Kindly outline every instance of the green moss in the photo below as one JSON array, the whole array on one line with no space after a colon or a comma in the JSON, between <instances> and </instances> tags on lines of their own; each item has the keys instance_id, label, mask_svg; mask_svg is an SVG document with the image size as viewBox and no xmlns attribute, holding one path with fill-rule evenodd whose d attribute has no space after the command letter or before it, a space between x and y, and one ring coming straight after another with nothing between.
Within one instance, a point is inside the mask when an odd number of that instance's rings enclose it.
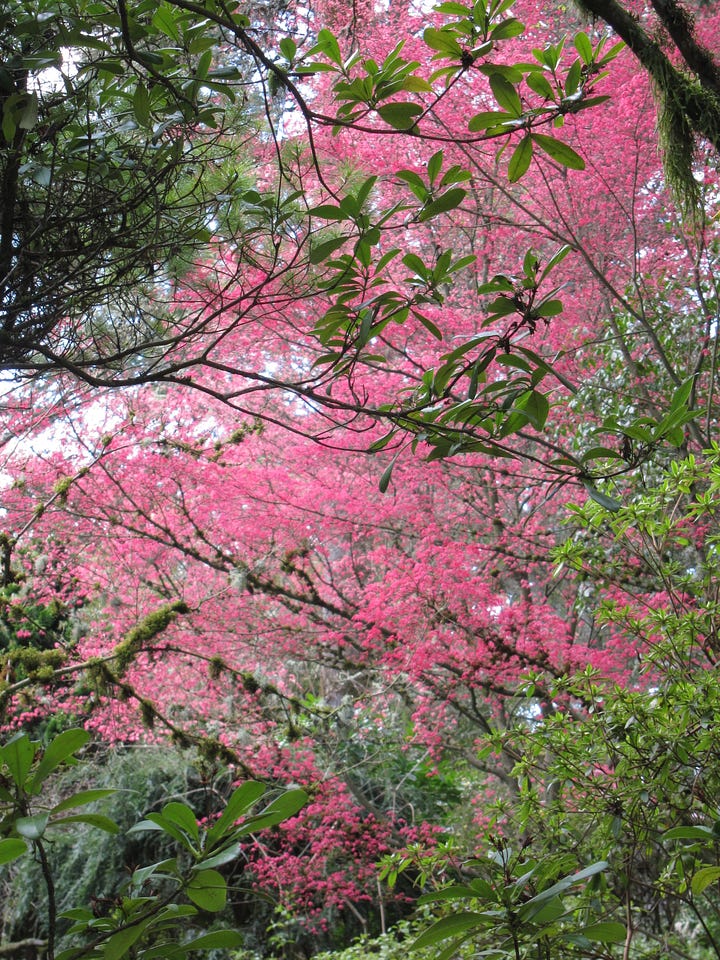
<instances>
[{"instance_id":1,"label":"green moss","mask_svg":"<svg viewBox=\"0 0 720 960\"><path fill-rule=\"evenodd\" d=\"M58 496L61 504L65 503L67 499L67 495L72 485L72 478L68 476L63 476L57 480L54 486L54 491Z\"/></svg>"},{"instance_id":2,"label":"green moss","mask_svg":"<svg viewBox=\"0 0 720 960\"><path fill-rule=\"evenodd\" d=\"M113 653L117 667L117 677L122 676L140 651L166 629L179 615L188 613L189 609L185 601L176 601L160 608L150 613L126 634L123 640L114 648Z\"/></svg>"},{"instance_id":3,"label":"green moss","mask_svg":"<svg viewBox=\"0 0 720 960\"><path fill-rule=\"evenodd\" d=\"M210 679L218 679L222 673L227 669L227 665L223 659L217 655L211 658L208 667L208 671Z\"/></svg>"}]
</instances>

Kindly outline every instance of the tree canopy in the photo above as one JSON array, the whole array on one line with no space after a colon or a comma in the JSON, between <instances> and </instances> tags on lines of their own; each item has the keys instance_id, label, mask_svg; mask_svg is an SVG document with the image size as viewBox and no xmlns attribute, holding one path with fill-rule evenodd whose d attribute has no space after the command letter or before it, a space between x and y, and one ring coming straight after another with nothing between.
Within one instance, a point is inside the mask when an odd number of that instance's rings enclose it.
<instances>
[{"instance_id":1,"label":"tree canopy","mask_svg":"<svg viewBox=\"0 0 720 960\"><path fill-rule=\"evenodd\" d=\"M3 427L0 518L0 862L8 891L1 939L38 945L69 960L172 956L207 947L237 958L306 956L379 933L392 956L411 938L446 958L474 949L495 958L719 957L717 822L717 559L718 461L717 12L707 5L583 3L584 15L527 0L470 3L236 6L187 0L144 3L9 3L0 14L0 294ZM64 875L70 849L88 850L81 883ZM109 805L113 786L138 798L132 817ZM172 797L152 780L156 755L172 770ZM45 890L50 909L36 921L30 887ZM265 787L278 795L268 816L254 809Z\"/></svg>"}]
</instances>

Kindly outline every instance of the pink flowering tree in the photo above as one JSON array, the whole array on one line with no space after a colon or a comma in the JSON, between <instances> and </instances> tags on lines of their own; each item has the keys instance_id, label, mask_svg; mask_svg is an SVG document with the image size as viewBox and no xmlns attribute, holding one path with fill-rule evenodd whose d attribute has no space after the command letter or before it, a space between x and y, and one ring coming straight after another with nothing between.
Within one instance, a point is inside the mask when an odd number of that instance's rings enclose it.
<instances>
[{"instance_id":1,"label":"pink flowering tree","mask_svg":"<svg viewBox=\"0 0 720 960\"><path fill-rule=\"evenodd\" d=\"M202 237L185 238L179 268L147 266L137 328L126 314L119 326L48 325L20 368L61 371L47 381L19 381L7 389L1 552L4 722L10 730L64 713L113 743L171 739L232 764L237 777L301 784L312 802L277 835L251 849L255 877L313 925L341 916L371 927L391 895L377 885L375 861L410 844L433 846L470 796L465 827L485 826L497 808L520 797L518 741L533 724L557 715L565 676L590 668L626 690L638 685L647 634L597 616L599 601L632 595L649 609L667 610L678 597L627 540L602 542L602 558L553 573L552 549L593 534L563 526L567 503L588 493L598 509L615 512L674 458L709 446L716 425L716 173L698 151L696 173L705 213L693 221L676 214L654 144L655 113L646 75L602 30L586 28L563 46L530 2L517 10L445 4L429 17L392 3L387 16L342 5L296 16L270 55L241 17L209 16L222 42L207 64L207 90L224 97L248 67L231 62L240 48L262 74L267 128L242 140L248 168L225 176ZM162 84L138 56L131 111L140 128L159 120ZM182 3L162 7L181 35ZM231 127L216 147L239 149ZM421 802L440 780L437 802Z\"/></svg>"}]
</instances>

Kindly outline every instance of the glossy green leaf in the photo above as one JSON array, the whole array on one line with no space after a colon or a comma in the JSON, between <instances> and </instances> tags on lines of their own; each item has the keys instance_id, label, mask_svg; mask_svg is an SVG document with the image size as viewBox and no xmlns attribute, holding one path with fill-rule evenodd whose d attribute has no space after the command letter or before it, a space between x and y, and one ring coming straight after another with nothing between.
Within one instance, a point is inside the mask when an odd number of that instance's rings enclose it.
<instances>
[{"instance_id":1,"label":"glossy green leaf","mask_svg":"<svg viewBox=\"0 0 720 960\"><path fill-rule=\"evenodd\" d=\"M309 260L311 264L316 265L328 259L338 250L344 246L348 239L344 235L339 237L335 237L312 246L310 253Z\"/></svg>"},{"instance_id":2,"label":"glossy green leaf","mask_svg":"<svg viewBox=\"0 0 720 960\"><path fill-rule=\"evenodd\" d=\"M163 816L176 824L196 842L199 838L199 831L196 817L194 812L185 804L173 801L164 806L162 812Z\"/></svg>"},{"instance_id":3,"label":"glossy green leaf","mask_svg":"<svg viewBox=\"0 0 720 960\"><path fill-rule=\"evenodd\" d=\"M102 954L103 960L119 960L128 954L132 946L140 939L151 922L151 919L146 919L141 922L132 925L120 930L111 936L102 949Z\"/></svg>"},{"instance_id":4,"label":"glossy green leaf","mask_svg":"<svg viewBox=\"0 0 720 960\"><path fill-rule=\"evenodd\" d=\"M135 887L140 889L145 882L151 877L157 873L165 876L178 876L177 862L177 858L169 858L143 867L135 869L132 875L132 882Z\"/></svg>"},{"instance_id":5,"label":"glossy green leaf","mask_svg":"<svg viewBox=\"0 0 720 960\"><path fill-rule=\"evenodd\" d=\"M337 39L332 32L324 28L319 31L316 45L309 55L313 55L315 51L324 53L326 57L338 66L342 66L342 57Z\"/></svg>"},{"instance_id":6,"label":"glossy green leaf","mask_svg":"<svg viewBox=\"0 0 720 960\"><path fill-rule=\"evenodd\" d=\"M151 117L150 110L150 100L147 88L142 82L138 82L135 91L133 98L133 111L136 119L139 125L144 127L149 125Z\"/></svg>"},{"instance_id":7,"label":"glossy green leaf","mask_svg":"<svg viewBox=\"0 0 720 960\"><path fill-rule=\"evenodd\" d=\"M713 841L713 832L712 828L699 825L697 826L684 826L672 828L661 835L663 840L687 839L698 840L703 840L709 842Z\"/></svg>"},{"instance_id":8,"label":"glossy green leaf","mask_svg":"<svg viewBox=\"0 0 720 960\"><path fill-rule=\"evenodd\" d=\"M279 47L280 51L285 59L289 62L293 61L297 52L297 46L294 40L289 37L285 37L280 40Z\"/></svg>"},{"instance_id":9,"label":"glossy green leaf","mask_svg":"<svg viewBox=\"0 0 720 960\"><path fill-rule=\"evenodd\" d=\"M458 207L463 201L468 191L461 188L451 188L424 207L418 218L420 222L424 222L442 213L448 212Z\"/></svg>"},{"instance_id":10,"label":"glossy green leaf","mask_svg":"<svg viewBox=\"0 0 720 960\"><path fill-rule=\"evenodd\" d=\"M483 111L473 116L468 123L468 129L472 132L478 132L500 127L504 124L513 121L514 118L508 113L497 111Z\"/></svg>"},{"instance_id":11,"label":"glossy green leaf","mask_svg":"<svg viewBox=\"0 0 720 960\"><path fill-rule=\"evenodd\" d=\"M218 871L211 869L203 869L194 874L186 888L186 892L190 900L199 908L208 912L218 912L223 909L227 901L227 886L225 880Z\"/></svg>"},{"instance_id":12,"label":"glossy green leaf","mask_svg":"<svg viewBox=\"0 0 720 960\"><path fill-rule=\"evenodd\" d=\"M582 928L577 932L592 942L609 943L624 943L627 936L627 932L625 927L622 923L613 921L607 921L594 924Z\"/></svg>"},{"instance_id":13,"label":"glossy green leaf","mask_svg":"<svg viewBox=\"0 0 720 960\"><path fill-rule=\"evenodd\" d=\"M241 847L239 843L234 843L215 854L202 859L198 864L199 867L208 868L217 868L233 861L240 855Z\"/></svg>"},{"instance_id":14,"label":"glossy green leaf","mask_svg":"<svg viewBox=\"0 0 720 960\"><path fill-rule=\"evenodd\" d=\"M508 18L493 28L490 34L490 39L495 42L513 38L521 35L525 32L525 27L521 22L514 18Z\"/></svg>"},{"instance_id":15,"label":"glossy green leaf","mask_svg":"<svg viewBox=\"0 0 720 960\"><path fill-rule=\"evenodd\" d=\"M344 210L337 206L330 204L322 204L309 210L309 215L327 220L336 220L338 221L351 219L350 215Z\"/></svg>"},{"instance_id":16,"label":"glossy green leaf","mask_svg":"<svg viewBox=\"0 0 720 960\"><path fill-rule=\"evenodd\" d=\"M578 33L574 39L574 46L584 64L589 65L593 59L593 51L591 43L586 34L582 33Z\"/></svg>"},{"instance_id":17,"label":"glossy green leaf","mask_svg":"<svg viewBox=\"0 0 720 960\"><path fill-rule=\"evenodd\" d=\"M152 23L156 28L176 42L180 40L179 28L176 19L176 12L172 6L168 3L161 3L153 14Z\"/></svg>"},{"instance_id":18,"label":"glossy green leaf","mask_svg":"<svg viewBox=\"0 0 720 960\"><path fill-rule=\"evenodd\" d=\"M51 826L66 824L80 823L92 826L102 830L107 833L112 834L116 834L120 832L119 826L110 818L101 814L87 813L85 814L78 814L52 820Z\"/></svg>"},{"instance_id":19,"label":"glossy green leaf","mask_svg":"<svg viewBox=\"0 0 720 960\"><path fill-rule=\"evenodd\" d=\"M501 74L497 72L491 75L490 80L490 85L494 96L500 107L508 113L511 117L518 118L522 115L523 110L520 98L513 84Z\"/></svg>"},{"instance_id":20,"label":"glossy green leaf","mask_svg":"<svg viewBox=\"0 0 720 960\"><path fill-rule=\"evenodd\" d=\"M720 866L709 866L700 869L694 874L690 885L692 893L697 896L701 894L712 884L720 880Z\"/></svg>"},{"instance_id":21,"label":"glossy green leaf","mask_svg":"<svg viewBox=\"0 0 720 960\"><path fill-rule=\"evenodd\" d=\"M585 161L567 144L552 137L543 134L533 133L531 135L533 140L545 153L562 166L577 170L585 170Z\"/></svg>"},{"instance_id":22,"label":"glossy green leaf","mask_svg":"<svg viewBox=\"0 0 720 960\"><path fill-rule=\"evenodd\" d=\"M51 813L56 814L66 810L73 809L108 797L114 795L117 791L110 789L97 789L91 790L81 791L68 797L53 807Z\"/></svg>"},{"instance_id":23,"label":"glossy green leaf","mask_svg":"<svg viewBox=\"0 0 720 960\"><path fill-rule=\"evenodd\" d=\"M236 822L247 813L265 793L265 787L262 783L255 781L246 781L234 790L219 818L208 831L207 838L210 846L216 843L224 836L231 832Z\"/></svg>"},{"instance_id":24,"label":"glossy green leaf","mask_svg":"<svg viewBox=\"0 0 720 960\"><path fill-rule=\"evenodd\" d=\"M429 27L423 32L423 38L426 45L435 50L452 58L462 59L462 48L458 42L449 31L441 30Z\"/></svg>"},{"instance_id":25,"label":"glossy green leaf","mask_svg":"<svg viewBox=\"0 0 720 960\"><path fill-rule=\"evenodd\" d=\"M583 485L591 498L601 506L612 512L616 512L620 509L622 504L617 500L601 492L592 483L586 482Z\"/></svg>"},{"instance_id":26,"label":"glossy green leaf","mask_svg":"<svg viewBox=\"0 0 720 960\"><path fill-rule=\"evenodd\" d=\"M75 754L92 739L88 731L78 728L74 728L62 732L52 740L44 752L33 776L28 785L29 792L34 793L38 791L43 780L59 766ZM54 809L63 809L61 806Z\"/></svg>"},{"instance_id":27,"label":"glossy green leaf","mask_svg":"<svg viewBox=\"0 0 720 960\"><path fill-rule=\"evenodd\" d=\"M181 950L183 954L191 951L230 950L236 950L242 947L244 940L243 936L237 931L228 929L224 930L219 930L204 934L183 944Z\"/></svg>"},{"instance_id":28,"label":"glossy green leaf","mask_svg":"<svg viewBox=\"0 0 720 960\"><path fill-rule=\"evenodd\" d=\"M49 817L49 813L39 813L34 815L17 818L14 823L15 830L21 836L32 841L36 841L42 838L48 825Z\"/></svg>"},{"instance_id":29,"label":"glossy green leaf","mask_svg":"<svg viewBox=\"0 0 720 960\"><path fill-rule=\"evenodd\" d=\"M277 824L289 819L299 813L308 801L308 796L303 789L296 788L292 790L287 790L278 797L263 810L249 821L252 826L252 831L263 830L268 827L273 827Z\"/></svg>"},{"instance_id":30,"label":"glossy green leaf","mask_svg":"<svg viewBox=\"0 0 720 960\"><path fill-rule=\"evenodd\" d=\"M26 734L20 734L15 736L0 749L0 758L7 766L14 782L17 787L23 788L39 745L31 741Z\"/></svg>"},{"instance_id":31,"label":"glossy green leaf","mask_svg":"<svg viewBox=\"0 0 720 960\"><path fill-rule=\"evenodd\" d=\"M587 450L581 458L583 462L599 459L623 459L622 454L617 451L607 447L601 446L596 446Z\"/></svg>"},{"instance_id":32,"label":"glossy green leaf","mask_svg":"<svg viewBox=\"0 0 720 960\"><path fill-rule=\"evenodd\" d=\"M459 911L441 919L435 923L418 937L411 946L412 950L430 946L461 933L492 925L493 920L486 915L479 913L464 911Z\"/></svg>"},{"instance_id":33,"label":"glossy green leaf","mask_svg":"<svg viewBox=\"0 0 720 960\"><path fill-rule=\"evenodd\" d=\"M547 262L543 268L539 278L540 282L560 263L564 260L573 248L567 243L559 248Z\"/></svg>"},{"instance_id":34,"label":"glossy green leaf","mask_svg":"<svg viewBox=\"0 0 720 960\"><path fill-rule=\"evenodd\" d=\"M546 100L552 101L555 100L556 92L550 84L546 77L538 71L529 74L526 79L526 83L533 91Z\"/></svg>"},{"instance_id":35,"label":"glossy green leaf","mask_svg":"<svg viewBox=\"0 0 720 960\"><path fill-rule=\"evenodd\" d=\"M384 121L394 128L400 130L408 130L412 128L420 115L423 113L423 109L420 105L410 102L394 102L379 106L376 111Z\"/></svg>"},{"instance_id":36,"label":"glossy green leaf","mask_svg":"<svg viewBox=\"0 0 720 960\"><path fill-rule=\"evenodd\" d=\"M8 863L27 853L28 849L27 845L22 839L16 838L5 838L0 841L0 865Z\"/></svg>"},{"instance_id":37,"label":"glossy green leaf","mask_svg":"<svg viewBox=\"0 0 720 960\"><path fill-rule=\"evenodd\" d=\"M543 301L537 305L533 311L535 317L543 319L554 317L562 313L563 309L562 301L555 299L549 299Z\"/></svg>"},{"instance_id":38,"label":"glossy green leaf","mask_svg":"<svg viewBox=\"0 0 720 960\"><path fill-rule=\"evenodd\" d=\"M529 135L525 135L517 145L512 155L508 165L508 178L510 182L515 182L519 181L529 168L532 159L533 149L532 139Z\"/></svg>"}]
</instances>

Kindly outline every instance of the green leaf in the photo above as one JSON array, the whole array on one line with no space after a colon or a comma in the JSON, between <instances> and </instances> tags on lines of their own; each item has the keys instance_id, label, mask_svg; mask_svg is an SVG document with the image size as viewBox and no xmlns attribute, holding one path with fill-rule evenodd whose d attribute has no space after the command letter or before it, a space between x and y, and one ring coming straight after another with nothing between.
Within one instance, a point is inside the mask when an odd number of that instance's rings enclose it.
<instances>
[{"instance_id":1,"label":"green leaf","mask_svg":"<svg viewBox=\"0 0 720 960\"><path fill-rule=\"evenodd\" d=\"M297 46L294 40L289 37L285 37L280 41L279 46L280 51L285 59L286 60L291 63L294 59L297 52Z\"/></svg>"},{"instance_id":2,"label":"green leaf","mask_svg":"<svg viewBox=\"0 0 720 960\"><path fill-rule=\"evenodd\" d=\"M402 90L406 92L417 93L425 93L432 92L432 87L430 83L424 79L420 77L412 75L405 79L402 84Z\"/></svg>"},{"instance_id":3,"label":"green leaf","mask_svg":"<svg viewBox=\"0 0 720 960\"><path fill-rule=\"evenodd\" d=\"M546 100L555 100L555 92L546 77L540 71L534 71L527 76L526 83L533 91Z\"/></svg>"},{"instance_id":4,"label":"green leaf","mask_svg":"<svg viewBox=\"0 0 720 960\"><path fill-rule=\"evenodd\" d=\"M545 153L562 166L573 169L580 170L585 170L585 161L568 145L552 137L543 134L533 133L531 135L533 140Z\"/></svg>"},{"instance_id":5,"label":"green leaf","mask_svg":"<svg viewBox=\"0 0 720 960\"><path fill-rule=\"evenodd\" d=\"M232 831L236 821L248 812L252 807L265 793L264 785L256 781L247 781L235 789L220 817L207 833L208 844L215 844L218 840Z\"/></svg>"},{"instance_id":6,"label":"green leaf","mask_svg":"<svg viewBox=\"0 0 720 960\"><path fill-rule=\"evenodd\" d=\"M420 322L431 334L436 339L439 341L443 341L443 334L437 325L427 317L418 311L413 310L413 314Z\"/></svg>"},{"instance_id":7,"label":"green leaf","mask_svg":"<svg viewBox=\"0 0 720 960\"><path fill-rule=\"evenodd\" d=\"M218 871L211 869L203 869L194 874L186 888L186 892L190 900L201 909L208 912L217 912L223 909L227 900L227 886L225 880Z\"/></svg>"},{"instance_id":8,"label":"green leaf","mask_svg":"<svg viewBox=\"0 0 720 960\"><path fill-rule=\"evenodd\" d=\"M514 18L508 18L493 28L490 34L490 39L495 42L520 36L525 30L524 24Z\"/></svg>"},{"instance_id":9,"label":"green leaf","mask_svg":"<svg viewBox=\"0 0 720 960\"><path fill-rule=\"evenodd\" d=\"M704 840L710 842L713 838L713 833L712 828L703 826L684 826L672 828L662 835L662 840L689 839L694 839Z\"/></svg>"},{"instance_id":10,"label":"green leaf","mask_svg":"<svg viewBox=\"0 0 720 960\"><path fill-rule=\"evenodd\" d=\"M528 418L533 427L539 431L543 429L549 412L549 403L546 396L534 390L529 393L524 395L516 404L517 408L523 411Z\"/></svg>"},{"instance_id":11,"label":"green leaf","mask_svg":"<svg viewBox=\"0 0 720 960\"><path fill-rule=\"evenodd\" d=\"M74 728L62 732L51 741L41 758L40 762L28 786L28 792L37 793L43 780L60 765L86 745L91 738L89 731L78 728ZM114 792L110 790L106 795ZM61 806L54 809L63 809Z\"/></svg>"},{"instance_id":12,"label":"green leaf","mask_svg":"<svg viewBox=\"0 0 720 960\"><path fill-rule=\"evenodd\" d=\"M117 823L108 817L100 814L86 813L88 814L79 814L57 819L53 819L50 826L54 826L62 824L81 823L89 825L100 829L109 834L115 834L119 833L120 829Z\"/></svg>"},{"instance_id":13,"label":"green leaf","mask_svg":"<svg viewBox=\"0 0 720 960\"><path fill-rule=\"evenodd\" d=\"M621 943L625 942L627 935L626 927L620 922L606 921L584 927L577 931L581 935L594 942L609 943Z\"/></svg>"},{"instance_id":14,"label":"green leaf","mask_svg":"<svg viewBox=\"0 0 720 960\"><path fill-rule=\"evenodd\" d=\"M449 900L461 900L471 898L477 895L470 886L459 884L451 884L436 891L421 895L416 902L421 905Z\"/></svg>"},{"instance_id":15,"label":"green leaf","mask_svg":"<svg viewBox=\"0 0 720 960\"><path fill-rule=\"evenodd\" d=\"M430 184L434 184L442 168L444 156L444 152L441 149L432 155L427 165L427 171Z\"/></svg>"},{"instance_id":16,"label":"green leaf","mask_svg":"<svg viewBox=\"0 0 720 960\"><path fill-rule=\"evenodd\" d=\"M328 29L321 29L318 34L318 40L316 45L310 53L312 55L315 51L324 53L326 57L338 66L342 67L343 62L338 42L335 36Z\"/></svg>"},{"instance_id":17,"label":"green leaf","mask_svg":"<svg viewBox=\"0 0 720 960\"><path fill-rule=\"evenodd\" d=\"M586 481L583 485L591 498L601 506L612 512L616 512L620 509L622 504L617 500L608 496L600 491L593 485Z\"/></svg>"},{"instance_id":18,"label":"green leaf","mask_svg":"<svg viewBox=\"0 0 720 960\"><path fill-rule=\"evenodd\" d=\"M690 885L692 893L697 896L703 893L707 887L720 879L720 866L709 866L700 869L694 874Z\"/></svg>"},{"instance_id":19,"label":"green leaf","mask_svg":"<svg viewBox=\"0 0 720 960\"><path fill-rule=\"evenodd\" d=\"M294 816L307 804L308 796L302 789L296 788L284 792L258 814L248 820L241 828L244 833L255 832L278 824Z\"/></svg>"},{"instance_id":20,"label":"green leaf","mask_svg":"<svg viewBox=\"0 0 720 960\"><path fill-rule=\"evenodd\" d=\"M180 36L177 21L176 21L173 8L167 3L161 3L153 15L152 20L153 26L176 42L179 42Z\"/></svg>"},{"instance_id":21,"label":"green leaf","mask_svg":"<svg viewBox=\"0 0 720 960\"><path fill-rule=\"evenodd\" d=\"M560 897L556 896L548 901L537 904L525 904L518 910L518 917L524 922L531 922L537 925L544 925L552 923L567 913L567 911Z\"/></svg>"},{"instance_id":22,"label":"green leaf","mask_svg":"<svg viewBox=\"0 0 720 960\"><path fill-rule=\"evenodd\" d=\"M621 40L609 49L597 63L598 66L604 66L612 60L617 57L620 52L625 48L625 43Z\"/></svg>"},{"instance_id":23,"label":"green leaf","mask_svg":"<svg viewBox=\"0 0 720 960\"><path fill-rule=\"evenodd\" d=\"M534 316L541 319L554 317L562 313L563 309L562 301L555 299L549 299L541 302L533 311Z\"/></svg>"},{"instance_id":24,"label":"green leaf","mask_svg":"<svg viewBox=\"0 0 720 960\"><path fill-rule=\"evenodd\" d=\"M26 734L20 734L13 737L0 751L0 758L7 765L16 787L23 788L39 744L32 742Z\"/></svg>"},{"instance_id":25,"label":"green leaf","mask_svg":"<svg viewBox=\"0 0 720 960\"><path fill-rule=\"evenodd\" d=\"M106 797L114 795L117 791L110 789L98 789L79 792L68 797L54 806L51 811L52 815L66 810L71 809L106 798Z\"/></svg>"},{"instance_id":26,"label":"green leaf","mask_svg":"<svg viewBox=\"0 0 720 960\"><path fill-rule=\"evenodd\" d=\"M8 838L0 840L0 865L8 863L27 853L28 849L27 845L22 839L16 838Z\"/></svg>"},{"instance_id":27,"label":"green leaf","mask_svg":"<svg viewBox=\"0 0 720 960\"><path fill-rule=\"evenodd\" d=\"M174 822L163 815L158 813L149 813L145 819L131 828L130 832L139 832L153 829L151 824L171 837L187 849L190 849L190 844L183 830Z\"/></svg>"},{"instance_id":28,"label":"green leaf","mask_svg":"<svg viewBox=\"0 0 720 960\"><path fill-rule=\"evenodd\" d=\"M472 16L472 9L452 0L446 0L434 7L435 11L453 16L458 16L462 18L467 18Z\"/></svg>"},{"instance_id":29,"label":"green leaf","mask_svg":"<svg viewBox=\"0 0 720 960\"><path fill-rule=\"evenodd\" d=\"M146 128L150 123L151 116L150 109L150 100L147 88L142 82L138 82L135 91L133 98L133 113L139 125Z\"/></svg>"},{"instance_id":30,"label":"green leaf","mask_svg":"<svg viewBox=\"0 0 720 960\"><path fill-rule=\"evenodd\" d=\"M140 939L148 925L151 923L151 917L137 924L132 925L120 930L111 936L105 945L102 954L104 960L119 960L127 954L132 946Z\"/></svg>"},{"instance_id":31,"label":"green leaf","mask_svg":"<svg viewBox=\"0 0 720 960\"><path fill-rule=\"evenodd\" d=\"M14 824L17 833L29 840L34 841L41 839L45 832L49 819L49 813L39 813L34 815L18 818Z\"/></svg>"},{"instance_id":32,"label":"green leaf","mask_svg":"<svg viewBox=\"0 0 720 960\"><path fill-rule=\"evenodd\" d=\"M601 446L596 446L587 450L582 456L582 462L599 459L623 459L622 455L617 451L607 447Z\"/></svg>"},{"instance_id":33,"label":"green leaf","mask_svg":"<svg viewBox=\"0 0 720 960\"><path fill-rule=\"evenodd\" d=\"M235 860L239 856L241 848L240 843L235 843L211 856L202 859L198 864L199 867L208 868L217 868Z\"/></svg>"},{"instance_id":34,"label":"green leaf","mask_svg":"<svg viewBox=\"0 0 720 960\"><path fill-rule=\"evenodd\" d=\"M525 903L522 907L526 907L532 904L542 903L553 899L559 895L565 892L577 884L607 869L608 865L607 861L599 861L576 873L562 878L552 885L539 893Z\"/></svg>"},{"instance_id":35,"label":"green leaf","mask_svg":"<svg viewBox=\"0 0 720 960\"><path fill-rule=\"evenodd\" d=\"M500 107L513 117L517 118L521 117L523 112L520 98L513 84L500 73L493 73L490 77L490 85L494 96Z\"/></svg>"},{"instance_id":36,"label":"green leaf","mask_svg":"<svg viewBox=\"0 0 720 960\"><path fill-rule=\"evenodd\" d=\"M575 60L567 74L565 84L565 102L574 96L578 91L582 75L582 62L578 59Z\"/></svg>"},{"instance_id":37,"label":"green leaf","mask_svg":"<svg viewBox=\"0 0 720 960\"><path fill-rule=\"evenodd\" d=\"M449 31L427 27L423 34L423 38L426 45L432 49L461 62L463 53L461 46Z\"/></svg>"},{"instance_id":38,"label":"green leaf","mask_svg":"<svg viewBox=\"0 0 720 960\"><path fill-rule=\"evenodd\" d=\"M394 102L377 107L377 112L384 121L394 128L400 130L409 130L414 126L417 119L423 112L423 108L418 104L410 102Z\"/></svg>"},{"instance_id":39,"label":"green leaf","mask_svg":"<svg viewBox=\"0 0 720 960\"><path fill-rule=\"evenodd\" d=\"M338 206L327 204L322 204L313 208L308 211L309 215L327 220L347 220L351 219L350 215Z\"/></svg>"},{"instance_id":40,"label":"green leaf","mask_svg":"<svg viewBox=\"0 0 720 960\"><path fill-rule=\"evenodd\" d=\"M149 878L157 873L167 876L177 876L177 858L170 858L136 869L132 875L132 882L135 887L139 889Z\"/></svg>"},{"instance_id":41,"label":"green leaf","mask_svg":"<svg viewBox=\"0 0 720 960\"><path fill-rule=\"evenodd\" d=\"M674 392L671 400L670 411L674 411L684 409L687 405L694 383L694 377L690 377L681 384Z\"/></svg>"},{"instance_id":42,"label":"green leaf","mask_svg":"<svg viewBox=\"0 0 720 960\"><path fill-rule=\"evenodd\" d=\"M326 260L346 243L348 238L344 236L339 236L312 246L310 253L309 260L311 264L316 265L321 263Z\"/></svg>"},{"instance_id":43,"label":"green leaf","mask_svg":"<svg viewBox=\"0 0 720 960\"><path fill-rule=\"evenodd\" d=\"M461 188L451 188L423 208L418 218L419 222L424 222L438 215L449 211L459 206L465 198L467 191Z\"/></svg>"},{"instance_id":44,"label":"green leaf","mask_svg":"<svg viewBox=\"0 0 720 960\"><path fill-rule=\"evenodd\" d=\"M592 63L593 57L593 52L591 43L587 36L583 33L578 33L574 39L574 46L584 64L588 65Z\"/></svg>"},{"instance_id":45,"label":"green leaf","mask_svg":"<svg viewBox=\"0 0 720 960\"><path fill-rule=\"evenodd\" d=\"M425 184L420 176L416 172L408 170L400 170L395 174L396 178L408 184L413 194L420 200L424 202L428 196L429 192L428 188Z\"/></svg>"},{"instance_id":46,"label":"green leaf","mask_svg":"<svg viewBox=\"0 0 720 960\"><path fill-rule=\"evenodd\" d=\"M433 945L443 940L461 933L487 926L493 923L492 919L483 914L465 911L460 911L447 917L442 918L421 934L413 943L410 948L413 951L420 948Z\"/></svg>"},{"instance_id":47,"label":"green leaf","mask_svg":"<svg viewBox=\"0 0 720 960\"><path fill-rule=\"evenodd\" d=\"M533 151L532 139L529 135L525 135L521 140L516 147L509 162L508 169L508 178L511 183L519 181L529 168L532 159Z\"/></svg>"},{"instance_id":48,"label":"green leaf","mask_svg":"<svg viewBox=\"0 0 720 960\"><path fill-rule=\"evenodd\" d=\"M193 811L187 805L174 801L165 805L162 812L163 816L167 819L178 825L183 831L196 841L199 839L199 831L196 817Z\"/></svg>"},{"instance_id":49,"label":"green leaf","mask_svg":"<svg viewBox=\"0 0 720 960\"><path fill-rule=\"evenodd\" d=\"M213 950L233 950L242 947L244 940L243 936L235 930L224 929L204 934L183 944L181 949L183 953L200 950L206 951Z\"/></svg>"},{"instance_id":50,"label":"green leaf","mask_svg":"<svg viewBox=\"0 0 720 960\"><path fill-rule=\"evenodd\" d=\"M559 248L555 253L548 261L545 265L539 278L540 282L561 262L562 262L572 249L571 245L567 244Z\"/></svg>"},{"instance_id":51,"label":"green leaf","mask_svg":"<svg viewBox=\"0 0 720 960\"><path fill-rule=\"evenodd\" d=\"M513 121L514 118L507 113L496 111L483 111L473 116L468 123L468 129L472 132L479 132L483 130L489 130L499 127L508 122Z\"/></svg>"}]
</instances>

